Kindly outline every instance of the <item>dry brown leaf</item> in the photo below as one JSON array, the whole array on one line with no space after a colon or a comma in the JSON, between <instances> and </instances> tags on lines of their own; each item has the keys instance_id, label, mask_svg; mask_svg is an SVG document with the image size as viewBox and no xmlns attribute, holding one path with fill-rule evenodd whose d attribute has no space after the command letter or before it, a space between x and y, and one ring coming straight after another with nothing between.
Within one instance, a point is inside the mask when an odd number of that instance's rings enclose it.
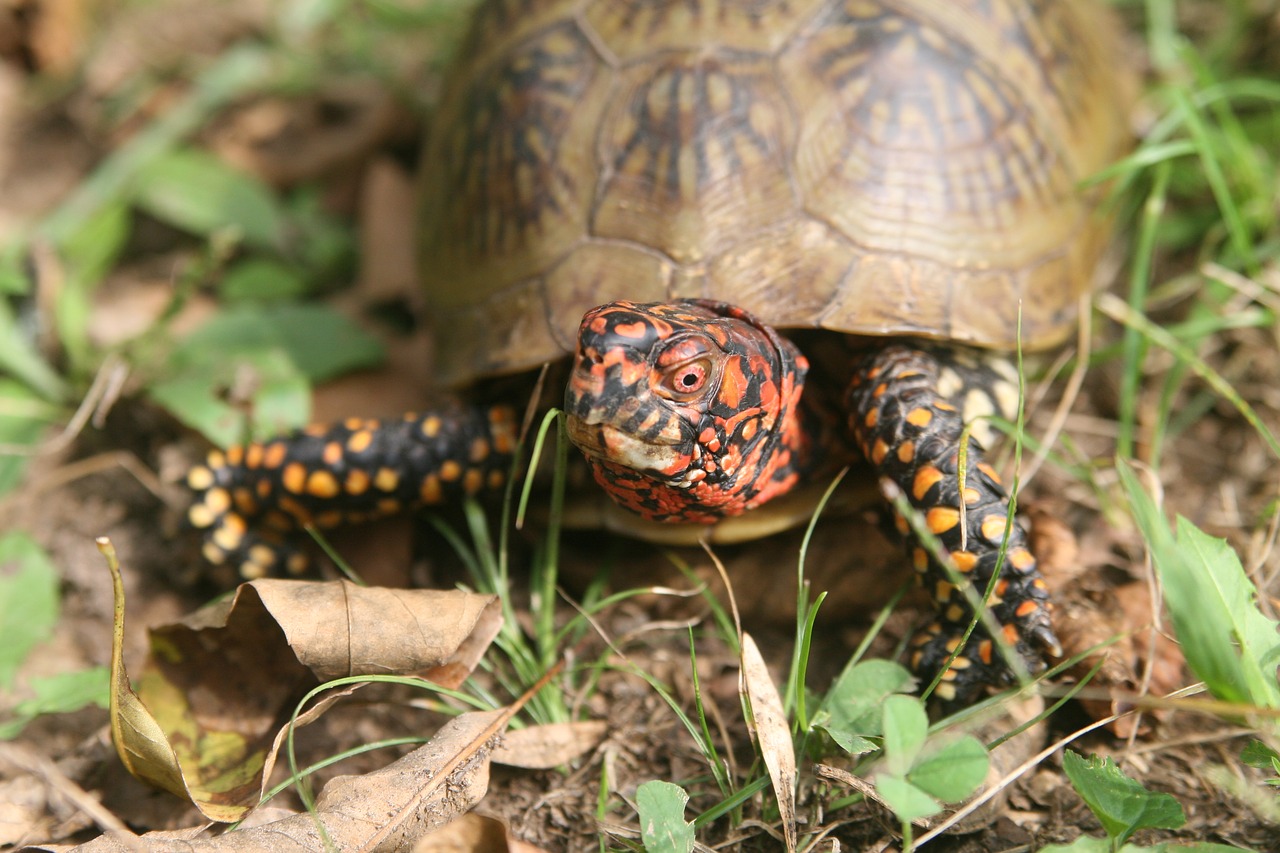
<instances>
[{"instance_id":1,"label":"dry brown leaf","mask_svg":"<svg viewBox=\"0 0 1280 853\"><path fill-rule=\"evenodd\" d=\"M528 769L551 769L566 763L594 749L603 739L607 731L607 724L603 721L584 721L582 722L556 723L534 726L509 732L492 754L492 761L499 764Z\"/></svg>"},{"instance_id":2,"label":"dry brown leaf","mask_svg":"<svg viewBox=\"0 0 1280 853\"><path fill-rule=\"evenodd\" d=\"M543 849L511 836L509 826L499 818L471 813L421 838L414 847L413 853L545 853Z\"/></svg>"},{"instance_id":3,"label":"dry brown leaf","mask_svg":"<svg viewBox=\"0 0 1280 853\"><path fill-rule=\"evenodd\" d=\"M1032 543L1054 601L1053 625L1064 649L1064 658L1084 655L1068 674L1083 680L1095 667L1099 668L1080 695L1079 702L1093 719L1103 719L1129 709L1142 689L1142 677L1147 666L1152 667L1147 692L1162 696L1182 684L1183 657L1177 644L1165 636L1149 632L1156 615L1147 582L1127 580L1123 574L1108 566L1109 552L1085 554L1072 531L1050 511L1033 511ZM1147 718L1123 715L1108 725L1119 738L1149 732L1151 715L1159 719L1163 712L1155 711Z\"/></svg>"},{"instance_id":4,"label":"dry brown leaf","mask_svg":"<svg viewBox=\"0 0 1280 853\"><path fill-rule=\"evenodd\" d=\"M354 174L362 161L406 122L404 109L380 80L354 78L325 80L316 92L288 97L265 97L227 113L209 134L209 146L226 161L276 186L291 186L326 175L345 171Z\"/></svg>"},{"instance_id":5,"label":"dry brown leaf","mask_svg":"<svg viewBox=\"0 0 1280 853\"><path fill-rule=\"evenodd\" d=\"M740 689L750 702L753 732L769 773L779 807L784 837L789 851L795 851L796 839L795 786L796 774L796 759L788 721L779 695L757 646L751 635L744 633L742 637L742 652Z\"/></svg>"},{"instance_id":6,"label":"dry brown leaf","mask_svg":"<svg viewBox=\"0 0 1280 853\"><path fill-rule=\"evenodd\" d=\"M430 742L383 769L361 776L337 776L319 794L313 813L303 813L257 827L229 832L218 837L191 838L175 846L173 833L151 833L127 842L106 835L73 849L79 853L126 853L132 851L170 851L179 848L190 853L307 853L327 849L379 853L411 850L424 834L457 818L475 805L487 790L490 749L514 710L465 713L447 723Z\"/></svg>"},{"instance_id":7,"label":"dry brown leaf","mask_svg":"<svg viewBox=\"0 0 1280 853\"><path fill-rule=\"evenodd\" d=\"M190 800L211 820L230 822L242 818L259 800L295 706L306 692L321 683L338 677L388 674L419 675L450 687L457 686L479 659L502 623L496 598L455 591L399 590L359 587L344 581L326 582L263 580L240 586L235 595L200 610L182 622L151 631L152 653L141 671L135 696L122 664L115 666L112 724L118 754L133 775ZM301 725L315 718L337 698L332 693L308 709L297 721ZM117 613L116 645L118 657L124 614ZM117 609L123 610L123 595L117 591Z\"/></svg>"}]
</instances>

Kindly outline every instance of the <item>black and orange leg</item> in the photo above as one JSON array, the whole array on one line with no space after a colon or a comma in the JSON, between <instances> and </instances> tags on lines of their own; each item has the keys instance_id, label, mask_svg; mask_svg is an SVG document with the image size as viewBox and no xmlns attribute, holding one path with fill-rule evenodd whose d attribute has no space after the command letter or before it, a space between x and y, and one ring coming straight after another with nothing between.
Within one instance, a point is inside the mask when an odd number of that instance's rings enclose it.
<instances>
[{"instance_id":1,"label":"black and orange leg","mask_svg":"<svg viewBox=\"0 0 1280 853\"><path fill-rule=\"evenodd\" d=\"M197 497L187 514L191 525L204 530L203 554L213 565L232 564L247 578L303 571L307 557L295 544L303 525L328 528L387 516L418 507L459 502L465 497L503 489L513 458L518 426L513 410L508 406L478 407L452 405L395 420L350 419L334 425L316 425L277 439L211 452L205 464L191 469L186 481Z\"/></svg>"},{"instance_id":2,"label":"black and orange leg","mask_svg":"<svg viewBox=\"0 0 1280 853\"><path fill-rule=\"evenodd\" d=\"M1008 497L995 471L983 461L983 447L970 436L963 494L958 476L959 453L964 425L963 401L987 398L977 409L1000 409L1000 374L973 358L952 363L947 352L894 344L863 357L857 365L849 393L850 428L857 442L882 479L889 480L911 505L979 597L987 588L1004 552L1003 566L988 605L1008 642L1034 673L1043 667L1042 654L1060 652L1050 624L1048 594L1023 529L1016 521L1008 525ZM898 515L896 522L921 583L930 591L939 617L913 641L912 666L927 683L933 679L959 645L973 612L963 591L919 539L906 519ZM1009 683L1011 672L988 634L979 625L945 673L935 695L945 702L967 702L983 685Z\"/></svg>"}]
</instances>

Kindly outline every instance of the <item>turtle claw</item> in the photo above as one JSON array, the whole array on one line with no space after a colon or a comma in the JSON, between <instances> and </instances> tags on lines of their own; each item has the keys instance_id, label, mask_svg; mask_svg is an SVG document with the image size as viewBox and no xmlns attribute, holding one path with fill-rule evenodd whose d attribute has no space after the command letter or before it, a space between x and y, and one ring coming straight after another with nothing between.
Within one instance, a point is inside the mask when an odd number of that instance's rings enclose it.
<instances>
[{"instance_id":1,"label":"turtle claw","mask_svg":"<svg viewBox=\"0 0 1280 853\"><path fill-rule=\"evenodd\" d=\"M1031 645L1042 650L1051 657L1061 657L1063 652L1061 644L1049 624L1040 624L1030 628L1027 633L1027 639Z\"/></svg>"}]
</instances>

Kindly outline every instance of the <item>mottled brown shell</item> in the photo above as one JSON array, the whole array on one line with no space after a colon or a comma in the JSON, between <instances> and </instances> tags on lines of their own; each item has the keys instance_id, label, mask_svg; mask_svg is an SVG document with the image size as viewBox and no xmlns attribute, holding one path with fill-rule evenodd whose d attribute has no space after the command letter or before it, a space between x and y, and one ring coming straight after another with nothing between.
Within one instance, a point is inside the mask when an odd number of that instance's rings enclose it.
<instances>
[{"instance_id":1,"label":"mottled brown shell","mask_svg":"<svg viewBox=\"0 0 1280 853\"><path fill-rule=\"evenodd\" d=\"M1020 305L1024 346L1052 346L1069 333L1103 243L1106 229L1077 184L1123 151L1128 139L1112 18L1098 4L1078 0L486 0L447 87L426 151L423 181L422 265L443 377L454 382L531 366L571 351L579 318L589 307L617 299L648 301L705 296L738 304L780 327L818 327L856 334L930 336L1001 348L1015 347Z\"/></svg>"}]
</instances>

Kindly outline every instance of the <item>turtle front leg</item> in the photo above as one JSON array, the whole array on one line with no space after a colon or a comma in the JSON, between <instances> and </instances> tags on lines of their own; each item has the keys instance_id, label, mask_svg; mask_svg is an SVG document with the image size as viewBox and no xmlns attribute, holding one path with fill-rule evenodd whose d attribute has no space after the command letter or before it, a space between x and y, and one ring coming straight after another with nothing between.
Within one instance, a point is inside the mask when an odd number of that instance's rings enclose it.
<instances>
[{"instance_id":1,"label":"turtle front leg","mask_svg":"<svg viewBox=\"0 0 1280 853\"><path fill-rule=\"evenodd\" d=\"M964 422L960 402L973 393L996 398L989 380L996 377L991 369L954 362L944 353L903 345L889 345L862 358L857 364L848 394L849 425L856 441L883 481L887 479L902 493L980 597L996 569L1007 536L1004 559L989 605L1008 642L1035 672L1043 668L1042 653L1059 654L1059 644L1050 627L1048 593L1020 523L1008 524L1008 497L995 471L983 461L983 447L970 436L963 490L964 524L960 512L962 488L958 478L959 452ZM923 630L913 643L912 667L930 682L959 644L973 614L967 598L916 535L907 520L896 513L896 523L918 577L934 600L939 619ZM1011 673L980 624L945 674L936 694L944 701L968 702L984 684L1008 683Z\"/></svg>"},{"instance_id":2,"label":"turtle front leg","mask_svg":"<svg viewBox=\"0 0 1280 853\"><path fill-rule=\"evenodd\" d=\"M213 565L234 564L245 578L303 571L308 561L294 543L303 525L327 528L384 517L423 506L459 502L465 497L503 488L513 457L518 424L509 406L482 407L457 404L389 420L351 419L333 425L315 425L270 441L212 451L204 464L192 468L186 479L196 498L186 514L191 525L204 531L203 554Z\"/></svg>"}]
</instances>

